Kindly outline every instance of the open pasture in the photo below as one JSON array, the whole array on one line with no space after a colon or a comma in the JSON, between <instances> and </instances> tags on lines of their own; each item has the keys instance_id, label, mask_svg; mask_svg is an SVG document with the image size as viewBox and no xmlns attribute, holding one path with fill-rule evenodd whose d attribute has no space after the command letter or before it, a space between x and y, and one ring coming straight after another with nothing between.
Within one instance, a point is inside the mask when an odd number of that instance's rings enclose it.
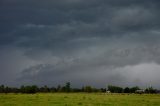
<instances>
[{"instance_id":1,"label":"open pasture","mask_svg":"<svg viewBox=\"0 0 160 106\"><path fill-rule=\"evenodd\" d=\"M43 93L39 93L35 94L0 94L0 106L160 106L160 95L156 94L150 95L152 94L141 94L143 95L135 94L110 94L92 93L47 93L41 94Z\"/></svg>"}]
</instances>

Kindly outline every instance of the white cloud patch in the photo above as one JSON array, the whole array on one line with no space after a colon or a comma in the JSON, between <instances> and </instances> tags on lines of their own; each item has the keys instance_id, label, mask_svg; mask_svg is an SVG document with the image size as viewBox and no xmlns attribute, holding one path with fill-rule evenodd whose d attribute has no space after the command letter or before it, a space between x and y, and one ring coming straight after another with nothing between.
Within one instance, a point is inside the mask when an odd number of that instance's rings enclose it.
<instances>
[{"instance_id":1,"label":"white cloud patch","mask_svg":"<svg viewBox=\"0 0 160 106\"><path fill-rule=\"evenodd\" d=\"M133 82L134 85L137 84L140 86L146 87L149 86L160 87L158 86L160 83L159 84L160 78L159 79L160 69L160 65L156 63L153 62L149 63L143 63L136 65L130 65L120 68L115 69L115 73L119 73L128 80L124 80L129 84L132 84Z\"/></svg>"}]
</instances>

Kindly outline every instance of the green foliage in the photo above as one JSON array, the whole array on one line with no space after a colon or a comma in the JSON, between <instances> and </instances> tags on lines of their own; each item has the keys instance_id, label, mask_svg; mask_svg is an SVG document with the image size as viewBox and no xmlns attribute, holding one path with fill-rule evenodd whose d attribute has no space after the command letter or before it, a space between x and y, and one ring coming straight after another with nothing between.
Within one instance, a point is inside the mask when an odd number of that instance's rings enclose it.
<instances>
[{"instance_id":1,"label":"green foliage","mask_svg":"<svg viewBox=\"0 0 160 106\"><path fill-rule=\"evenodd\" d=\"M131 88L128 87L124 88L124 93L130 93L130 89Z\"/></svg>"},{"instance_id":2,"label":"green foliage","mask_svg":"<svg viewBox=\"0 0 160 106\"><path fill-rule=\"evenodd\" d=\"M47 86L46 84L45 86L44 86L40 88L39 89L40 92L44 92L45 93L50 92L50 90Z\"/></svg>"},{"instance_id":3,"label":"green foliage","mask_svg":"<svg viewBox=\"0 0 160 106\"><path fill-rule=\"evenodd\" d=\"M84 92L88 92L88 93L92 92L92 87L90 86L86 86L82 89L84 89Z\"/></svg>"},{"instance_id":4,"label":"green foliage","mask_svg":"<svg viewBox=\"0 0 160 106\"><path fill-rule=\"evenodd\" d=\"M71 91L70 82L67 82L65 86L65 92L70 92Z\"/></svg>"},{"instance_id":5,"label":"green foliage","mask_svg":"<svg viewBox=\"0 0 160 106\"><path fill-rule=\"evenodd\" d=\"M109 85L108 87L108 91L112 92L113 93L122 93L123 92L123 88L116 86Z\"/></svg>"},{"instance_id":6,"label":"green foliage","mask_svg":"<svg viewBox=\"0 0 160 106\"><path fill-rule=\"evenodd\" d=\"M137 86L130 88L130 93L135 93L136 90L140 90L141 89Z\"/></svg>"},{"instance_id":7,"label":"green foliage","mask_svg":"<svg viewBox=\"0 0 160 106\"><path fill-rule=\"evenodd\" d=\"M35 85L29 86L25 86L23 85L19 88L15 88L2 85L0 87L0 93L33 93L31 94L36 93L48 93L53 92L51 93L60 92L67 92L65 93L74 92L85 92L89 93L93 92L97 93L95 92L102 92L100 93L106 92L106 90L110 91L112 93L136 93L134 92L141 89L137 86L129 88L129 87L124 88L124 89L121 87L109 85L108 88L109 89L103 88L98 89L91 86L85 86L81 88L71 88L71 86L70 82L66 82L64 86L59 85L56 87L49 87L46 85L42 87L38 87ZM160 91L158 90L157 90L151 87L150 87L145 90L145 93L157 93Z\"/></svg>"},{"instance_id":8,"label":"green foliage","mask_svg":"<svg viewBox=\"0 0 160 106\"><path fill-rule=\"evenodd\" d=\"M145 91L147 93L156 93L157 90L152 87L148 87L150 88L146 88Z\"/></svg>"},{"instance_id":9,"label":"green foliage","mask_svg":"<svg viewBox=\"0 0 160 106\"><path fill-rule=\"evenodd\" d=\"M20 90L21 90L22 93L31 93L32 94L37 92L38 91L38 87L34 85L30 86L21 86Z\"/></svg>"}]
</instances>

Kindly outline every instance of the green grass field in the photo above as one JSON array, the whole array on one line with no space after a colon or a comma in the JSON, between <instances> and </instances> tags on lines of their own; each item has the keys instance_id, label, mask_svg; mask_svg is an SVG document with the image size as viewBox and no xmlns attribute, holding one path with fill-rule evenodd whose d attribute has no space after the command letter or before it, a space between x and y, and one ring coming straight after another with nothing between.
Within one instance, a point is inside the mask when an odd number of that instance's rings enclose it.
<instances>
[{"instance_id":1,"label":"green grass field","mask_svg":"<svg viewBox=\"0 0 160 106\"><path fill-rule=\"evenodd\" d=\"M152 95L142 94L143 95L135 94L109 94L93 93L89 94L85 93L67 93L69 94L63 93L47 93L43 94L4 94L0 94L0 106L160 106L160 95L156 94Z\"/></svg>"}]
</instances>

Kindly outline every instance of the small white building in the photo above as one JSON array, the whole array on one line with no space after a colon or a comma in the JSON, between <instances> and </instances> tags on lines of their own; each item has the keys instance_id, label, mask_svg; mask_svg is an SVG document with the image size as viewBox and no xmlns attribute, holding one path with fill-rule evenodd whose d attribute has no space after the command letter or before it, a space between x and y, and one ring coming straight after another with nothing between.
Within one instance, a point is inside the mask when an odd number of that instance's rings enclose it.
<instances>
[{"instance_id":1,"label":"small white building","mask_svg":"<svg viewBox=\"0 0 160 106\"><path fill-rule=\"evenodd\" d=\"M140 94L145 93L145 90L141 89L142 90L137 90L134 92Z\"/></svg>"},{"instance_id":2,"label":"small white building","mask_svg":"<svg viewBox=\"0 0 160 106\"><path fill-rule=\"evenodd\" d=\"M106 92L107 93L111 93L108 89Z\"/></svg>"}]
</instances>

